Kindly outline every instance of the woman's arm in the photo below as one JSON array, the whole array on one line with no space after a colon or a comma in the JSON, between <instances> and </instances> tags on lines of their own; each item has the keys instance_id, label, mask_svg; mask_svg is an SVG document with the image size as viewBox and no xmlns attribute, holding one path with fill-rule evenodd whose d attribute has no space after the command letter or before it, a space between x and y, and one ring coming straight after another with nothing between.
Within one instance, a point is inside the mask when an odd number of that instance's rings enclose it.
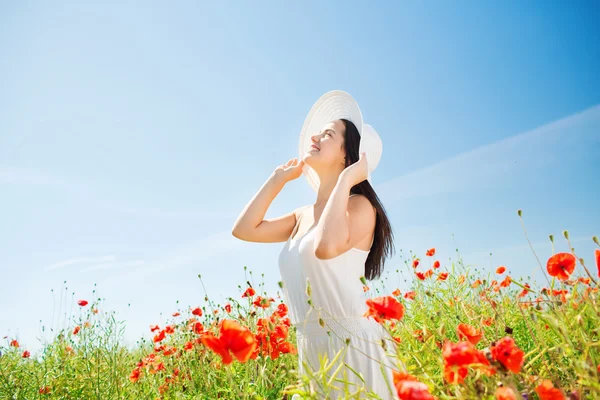
<instances>
[{"instance_id":1,"label":"woman's arm","mask_svg":"<svg viewBox=\"0 0 600 400\"><path fill-rule=\"evenodd\" d=\"M331 194L315 229L315 256L320 259L328 259L333 258L355 246L359 241L374 230L376 219L376 213L369 200L364 196L360 195L349 197L350 190L354 184L342 174L341 174Z\"/></svg>"}]
</instances>

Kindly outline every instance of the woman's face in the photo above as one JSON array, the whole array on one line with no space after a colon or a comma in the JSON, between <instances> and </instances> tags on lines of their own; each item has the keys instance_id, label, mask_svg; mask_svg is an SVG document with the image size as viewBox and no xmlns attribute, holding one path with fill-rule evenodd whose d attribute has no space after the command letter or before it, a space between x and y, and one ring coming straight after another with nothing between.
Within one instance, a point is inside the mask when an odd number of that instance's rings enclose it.
<instances>
[{"instance_id":1,"label":"woman's face","mask_svg":"<svg viewBox=\"0 0 600 400\"><path fill-rule=\"evenodd\" d=\"M337 120L326 124L322 127L321 131L311 136L311 146L306 151L304 158L305 163L318 170L324 167L334 166L340 162L344 167L344 159L345 155L344 146L344 135L345 127L342 121Z\"/></svg>"}]
</instances>

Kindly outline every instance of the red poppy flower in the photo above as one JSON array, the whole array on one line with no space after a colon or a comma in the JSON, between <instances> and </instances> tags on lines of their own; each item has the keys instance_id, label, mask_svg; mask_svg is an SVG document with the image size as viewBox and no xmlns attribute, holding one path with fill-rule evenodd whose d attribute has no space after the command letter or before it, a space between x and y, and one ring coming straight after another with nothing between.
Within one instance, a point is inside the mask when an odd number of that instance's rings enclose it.
<instances>
[{"instance_id":1,"label":"red poppy flower","mask_svg":"<svg viewBox=\"0 0 600 400\"><path fill-rule=\"evenodd\" d=\"M51 392L51 388L48 386L44 386L39 389L39 394L49 394Z\"/></svg>"},{"instance_id":2,"label":"red poppy flower","mask_svg":"<svg viewBox=\"0 0 600 400\"><path fill-rule=\"evenodd\" d=\"M416 296L416 292L412 291L411 291L404 293L404 298L407 299L414 300Z\"/></svg>"},{"instance_id":3,"label":"red poppy flower","mask_svg":"<svg viewBox=\"0 0 600 400\"><path fill-rule=\"evenodd\" d=\"M369 308L367 312L363 315L366 317L373 317L374 320L381 323L382 320L392 319L401 320L404 314L404 307L394 296L384 296L366 300L366 303Z\"/></svg>"},{"instance_id":4,"label":"red poppy flower","mask_svg":"<svg viewBox=\"0 0 600 400\"><path fill-rule=\"evenodd\" d=\"M512 280L512 279L508 274L505 279L500 283L500 286L504 288L507 287L511 284Z\"/></svg>"},{"instance_id":5,"label":"red poppy flower","mask_svg":"<svg viewBox=\"0 0 600 400\"><path fill-rule=\"evenodd\" d=\"M156 343L161 341L165 339L166 335L164 330L161 330L158 334L154 336L153 341Z\"/></svg>"},{"instance_id":6,"label":"red poppy flower","mask_svg":"<svg viewBox=\"0 0 600 400\"><path fill-rule=\"evenodd\" d=\"M178 312L176 312L171 315L174 317L180 316L180 313Z\"/></svg>"},{"instance_id":7,"label":"red poppy flower","mask_svg":"<svg viewBox=\"0 0 600 400\"><path fill-rule=\"evenodd\" d=\"M515 373L519 373L519 372L524 360L524 352L516 346L514 339L511 337L506 336L491 346L491 350L492 356L509 370Z\"/></svg>"},{"instance_id":8,"label":"red poppy flower","mask_svg":"<svg viewBox=\"0 0 600 400\"><path fill-rule=\"evenodd\" d=\"M496 273L500 275L501 274L502 274L506 271L506 267L504 266L500 266L496 269Z\"/></svg>"},{"instance_id":9,"label":"red poppy flower","mask_svg":"<svg viewBox=\"0 0 600 400\"><path fill-rule=\"evenodd\" d=\"M170 325L169 325L165 327L165 333L168 334L172 334L176 331L175 330L174 326Z\"/></svg>"},{"instance_id":10,"label":"red poppy flower","mask_svg":"<svg viewBox=\"0 0 600 400\"><path fill-rule=\"evenodd\" d=\"M600 249L596 249L595 252L595 258L596 264L598 271L598 275L600 278Z\"/></svg>"},{"instance_id":11,"label":"red poppy flower","mask_svg":"<svg viewBox=\"0 0 600 400\"><path fill-rule=\"evenodd\" d=\"M445 281L448 277L449 273L447 272L443 272L439 274L437 280L441 281Z\"/></svg>"},{"instance_id":12,"label":"red poppy flower","mask_svg":"<svg viewBox=\"0 0 600 400\"><path fill-rule=\"evenodd\" d=\"M243 292L242 298L247 297L251 297L255 295L255 291L252 287L248 287L244 293Z\"/></svg>"},{"instance_id":13,"label":"red poppy flower","mask_svg":"<svg viewBox=\"0 0 600 400\"><path fill-rule=\"evenodd\" d=\"M427 385L421 382L410 380L404 380L396 385L397 394L400 400L434 400L434 397L429 393L429 389Z\"/></svg>"},{"instance_id":14,"label":"red poppy flower","mask_svg":"<svg viewBox=\"0 0 600 400\"><path fill-rule=\"evenodd\" d=\"M30 352L27 350L25 350L22 355L22 358L29 358L30 356Z\"/></svg>"},{"instance_id":15,"label":"red poppy flower","mask_svg":"<svg viewBox=\"0 0 600 400\"><path fill-rule=\"evenodd\" d=\"M363 285L363 292L365 292L369 290L371 288L367 287L369 286Z\"/></svg>"},{"instance_id":16,"label":"red poppy flower","mask_svg":"<svg viewBox=\"0 0 600 400\"><path fill-rule=\"evenodd\" d=\"M516 400L517 398L514 392L511 388L505 386L501 386L496 389L496 400Z\"/></svg>"},{"instance_id":17,"label":"red poppy flower","mask_svg":"<svg viewBox=\"0 0 600 400\"><path fill-rule=\"evenodd\" d=\"M541 400L561 400L565 398L563 394L559 389L554 387L553 383L549 379L544 379L536 388L535 390Z\"/></svg>"},{"instance_id":18,"label":"red poppy flower","mask_svg":"<svg viewBox=\"0 0 600 400\"><path fill-rule=\"evenodd\" d=\"M151 325L150 328L151 332L154 332L161 329L159 327L158 325Z\"/></svg>"},{"instance_id":19,"label":"red poppy flower","mask_svg":"<svg viewBox=\"0 0 600 400\"><path fill-rule=\"evenodd\" d=\"M440 263L437 259L433 264L433 268L440 268Z\"/></svg>"},{"instance_id":20,"label":"red poppy flower","mask_svg":"<svg viewBox=\"0 0 600 400\"><path fill-rule=\"evenodd\" d=\"M199 307L197 307L192 310L192 314L198 316L202 316L203 314L202 309Z\"/></svg>"},{"instance_id":21,"label":"red poppy flower","mask_svg":"<svg viewBox=\"0 0 600 400\"><path fill-rule=\"evenodd\" d=\"M426 255L427 256L433 256L435 253L435 248L430 248L432 249L427 250Z\"/></svg>"},{"instance_id":22,"label":"red poppy flower","mask_svg":"<svg viewBox=\"0 0 600 400\"><path fill-rule=\"evenodd\" d=\"M576 259L574 255L570 253L557 253L548 259L547 264L547 270L550 275L559 279L560 280L567 280L574 270L576 265Z\"/></svg>"},{"instance_id":23,"label":"red poppy flower","mask_svg":"<svg viewBox=\"0 0 600 400\"><path fill-rule=\"evenodd\" d=\"M12 347L14 347L18 348L19 346L19 342L15 339L14 339L8 344Z\"/></svg>"},{"instance_id":24,"label":"red poppy flower","mask_svg":"<svg viewBox=\"0 0 600 400\"><path fill-rule=\"evenodd\" d=\"M415 272L415 274L416 275L418 279L423 280L427 279L426 278L425 274L422 272L419 271Z\"/></svg>"},{"instance_id":25,"label":"red poppy flower","mask_svg":"<svg viewBox=\"0 0 600 400\"><path fill-rule=\"evenodd\" d=\"M273 303L275 299L271 298L264 298L260 296L257 296L253 302L253 305L265 309L269 307L272 301Z\"/></svg>"},{"instance_id":26,"label":"red poppy flower","mask_svg":"<svg viewBox=\"0 0 600 400\"><path fill-rule=\"evenodd\" d=\"M401 293L400 289L397 289L393 291L392 294L392 295L396 296L400 296L401 294Z\"/></svg>"},{"instance_id":27,"label":"red poppy flower","mask_svg":"<svg viewBox=\"0 0 600 400\"><path fill-rule=\"evenodd\" d=\"M276 311L273 313L275 314L282 318L286 316L288 312L288 308L286 304L282 303L280 303L277 307Z\"/></svg>"},{"instance_id":28,"label":"red poppy flower","mask_svg":"<svg viewBox=\"0 0 600 400\"><path fill-rule=\"evenodd\" d=\"M248 328L244 327L234 320L224 319L219 322L220 337L216 337L212 332L207 332L201 336L202 343L221 356L224 364L230 364L233 360L231 353L241 362L246 362L252 355L257 346L256 340L253 334Z\"/></svg>"},{"instance_id":29,"label":"red poppy flower","mask_svg":"<svg viewBox=\"0 0 600 400\"><path fill-rule=\"evenodd\" d=\"M200 334L204 332L204 327L201 322L195 322L194 324L193 322L192 328L193 332L197 334Z\"/></svg>"},{"instance_id":30,"label":"red poppy flower","mask_svg":"<svg viewBox=\"0 0 600 400\"><path fill-rule=\"evenodd\" d=\"M82 307L87 305L88 303L88 301L84 300L79 300L78 303L79 306L83 306Z\"/></svg>"},{"instance_id":31,"label":"red poppy flower","mask_svg":"<svg viewBox=\"0 0 600 400\"><path fill-rule=\"evenodd\" d=\"M74 334L72 335L74 335L78 334L80 330L80 326L78 325L79 326L75 326L75 327L72 333Z\"/></svg>"},{"instance_id":32,"label":"red poppy flower","mask_svg":"<svg viewBox=\"0 0 600 400\"><path fill-rule=\"evenodd\" d=\"M134 383L138 381L141 375L141 371L142 372L140 367L136 367L132 372L129 377L130 381Z\"/></svg>"},{"instance_id":33,"label":"red poppy flower","mask_svg":"<svg viewBox=\"0 0 600 400\"><path fill-rule=\"evenodd\" d=\"M482 284L482 281L479 279L476 280L476 281L471 284L472 289L473 288L476 288Z\"/></svg>"},{"instance_id":34,"label":"red poppy flower","mask_svg":"<svg viewBox=\"0 0 600 400\"><path fill-rule=\"evenodd\" d=\"M419 259L414 259L412 263L413 268L417 268L419 264Z\"/></svg>"},{"instance_id":35,"label":"red poppy flower","mask_svg":"<svg viewBox=\"0 0 600 400\"><path fill-rule=\"evenodd\" d=\"M459 338L468 340L470 342L475 345L480 341L483 336L482 331L478 331L472 326L464 323L460 323L457 328L457 334Z\"/></svg>"},{"instance_id":36,"label":"red poppy flower","mask_svg":"<svg viewBox=\"0 0 600 400\"><path fill-rule=\"evenodd\" d=\"M229 303L224 306L225 310L227 313L231 313L231 306Z\"/></svg>"}]
</instances>

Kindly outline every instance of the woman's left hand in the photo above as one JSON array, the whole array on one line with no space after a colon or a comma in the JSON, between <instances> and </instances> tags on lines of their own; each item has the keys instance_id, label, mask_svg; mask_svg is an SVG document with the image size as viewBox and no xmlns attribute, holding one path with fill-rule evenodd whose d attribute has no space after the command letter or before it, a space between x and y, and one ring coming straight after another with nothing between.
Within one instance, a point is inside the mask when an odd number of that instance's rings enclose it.
<instances>
[{"instance_id":1,"label":"woman's left hand","mask_svg":"<svg viewBox=\"0 0 600 400\"><path fill-rule=\"evenodd\" d=\"M340 177L346 180L352 186L353 186L362 182L368 178L368 165L365 152L362 152L359 157L359 160L353 164L345 168L341 173Z\"/></svg>"}]
</instances>

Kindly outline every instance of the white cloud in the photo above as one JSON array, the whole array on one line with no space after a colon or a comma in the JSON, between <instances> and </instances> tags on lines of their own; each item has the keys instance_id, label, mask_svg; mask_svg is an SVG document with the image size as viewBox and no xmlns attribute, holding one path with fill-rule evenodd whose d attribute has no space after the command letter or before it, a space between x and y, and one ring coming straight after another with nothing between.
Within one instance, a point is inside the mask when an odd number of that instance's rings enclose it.
<instances>
[{"instance_id":1,"label":"white cloud","mask_svg":"<svg viewBox=\"0 0 600 400\"><path fill-rule=\"evenodd\" d=\"M136 261L120 262L110 262L97 264L92 266L81 269L81 272L86 272L98 270L113 269L121 269L144 265L146 261L142 260L134 260Z\"/></svg>"},{"instance_id":2,"label":"white cloud","mask_svg":"<svg viewBox=\"0 0 600 400\"><path fill-rule=\"evenodd\" d=\"M74 258L61 261L55 263L44 267L44 270L49 271L63 268L67 266L74 265L88 264L95 263L100 263L113 262L117 258L113 255L106 255L108 256L96 257L86 257Z\"/></svg>"},{"instance_id":3,"label":"white cloud","mask_svg":"<svg viewBox=\"0 0 600 400\"><path fill-rule=\"evenodd\" d=\"M534 168L556 165L562 149L578 141L599 142L600 138L598 131L598 122L600 122L600 104L588 109L534 129L458 155L425 168L408 173L375 186L376 191L386 203L411 198L429 196L477 187L478 188L496 184L498 180L506 177L513 173L522 173Z\"/></svg>"}]
</instances>

